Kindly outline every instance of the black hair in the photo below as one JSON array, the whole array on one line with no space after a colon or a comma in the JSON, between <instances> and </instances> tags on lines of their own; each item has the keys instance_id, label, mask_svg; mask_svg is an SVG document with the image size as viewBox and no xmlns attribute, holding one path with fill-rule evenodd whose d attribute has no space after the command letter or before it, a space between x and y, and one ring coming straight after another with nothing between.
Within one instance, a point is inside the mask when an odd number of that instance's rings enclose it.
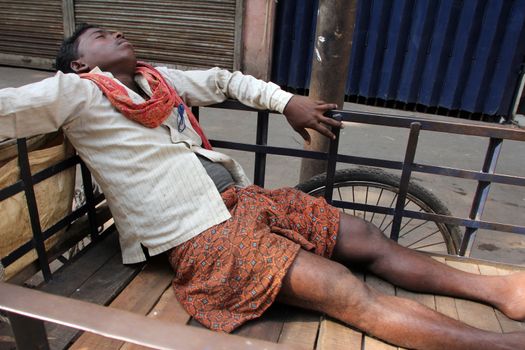
<instances>
[{"instance_id":1,"label":"black hair","mask_svg":"<svg viewBox=\"0 0 525 350\"><path fill-rule=\"evenodd\" d=\"M91 28L98 28L98 26L85 23L81 23L76 29L74 33L63 41L55 59L55 66L57 70L66 73L74 73L71 67L71 62L78 59L78 44L77 40L85 31Z\"/></svg>"}]
</instances>

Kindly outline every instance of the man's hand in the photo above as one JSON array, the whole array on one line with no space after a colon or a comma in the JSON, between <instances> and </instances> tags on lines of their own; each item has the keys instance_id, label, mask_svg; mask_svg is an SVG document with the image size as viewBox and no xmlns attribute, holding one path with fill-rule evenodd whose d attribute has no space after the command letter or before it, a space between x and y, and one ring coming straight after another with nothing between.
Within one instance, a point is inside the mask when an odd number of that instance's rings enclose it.
<instances>
[{"instance_id":1,"label":"man's hand","mask_svg":"<svg viewBox=\"0 0 525 350\"><path fill-rule=\"evenodd\" d=\"M289 123L295 131L299 133L308 144L310 144L311 138L306 128L314 129L323 135L332 139L335 139L335 135L329 130L328 126L343 128L343 124L340 122L322 115L329 110L338 108L336 104L330 104L323 101L316 101L304 96L294 95L287 104L283 112Z\"/></svg>"}]
</instances>

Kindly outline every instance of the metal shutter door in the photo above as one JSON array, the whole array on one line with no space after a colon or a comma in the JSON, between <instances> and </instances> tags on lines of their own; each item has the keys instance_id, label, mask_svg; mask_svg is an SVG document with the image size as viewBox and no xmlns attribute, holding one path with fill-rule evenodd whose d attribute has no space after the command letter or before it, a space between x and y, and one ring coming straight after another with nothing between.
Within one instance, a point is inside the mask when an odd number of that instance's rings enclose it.
<instances>
[{"instance_id":1,"label":"metal shutter door","mask_svg":"<svg viewBox=\"0 0 525 350\"><path fill-rule=\"evenodd\" d=\"M206 68L214 66L230 69L236 68L237 62L234 62L238 48L236 41L240 42L239 34L236 35L236 16L240 11L236 0L194 1L173 0L168 1L98 0L75 0L75 21L78 25L83 22L98 25L108 29L122 31L133 44L139 59L157 63L165 63L182 68Z\"/></svg>"},{"instance_id":2,"label":"metal shutter door","mask_svg":"<svg viewBox=\"0 0 525 350\"><path fill-rule=\"evenodd\" d=\"M5 64L38 68L52 69L55 56L63 39L63 25L61 0L49 0L45 1L33 0L0 0L1 15L0 20L0 32L2 36L0 43L0 64Z\"/></svg>"}]
</instances>

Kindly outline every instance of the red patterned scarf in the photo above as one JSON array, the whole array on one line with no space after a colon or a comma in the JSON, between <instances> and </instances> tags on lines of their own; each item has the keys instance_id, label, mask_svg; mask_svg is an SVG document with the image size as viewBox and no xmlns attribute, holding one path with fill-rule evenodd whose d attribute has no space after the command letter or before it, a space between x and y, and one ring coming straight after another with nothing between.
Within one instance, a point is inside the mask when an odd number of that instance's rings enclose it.
<instances>
[{"instance_id":1,"label":"red patterned scarf","mask_svg":"<svg viewBox=\"0 0 525 350\"><path fill-rule=\"evenodd\" d=\"M88 79L96 83L114 107L121 112L124 116L149 128L154 128L159 126L172 112L176 106L179 114L185 111L192 126L202 139L203 148L211 149L211 145L202 130L197 120L191 111L184 103L175 90L169 85L158 71L153 67L143 62L137 62L136 73L144 76L148 83L152 92L151 98L143 103L136 104L132 101L124 87L113 79L102 74L90 73L79 74L81 78ZM181 114L179 117L184 118Z\"/></svg>"}]
</instances>

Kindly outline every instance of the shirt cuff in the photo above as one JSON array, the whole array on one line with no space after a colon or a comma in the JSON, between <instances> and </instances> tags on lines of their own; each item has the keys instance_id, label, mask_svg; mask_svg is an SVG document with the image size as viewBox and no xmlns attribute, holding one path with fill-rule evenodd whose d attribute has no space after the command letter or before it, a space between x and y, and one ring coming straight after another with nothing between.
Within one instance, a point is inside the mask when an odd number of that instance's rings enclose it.
<instances>
[{"instance_id":1,"label":"shirt cuff","mask_svg":"<svg viewBox=\"0 0 525 350\"><path fill-rule=\"evenodd\" d=\"M286 106L290 100L294 95L279 88L279 89L275 90L271 97L271 105L272 109L282 114Z\"/></svg>"}]
</instances>

